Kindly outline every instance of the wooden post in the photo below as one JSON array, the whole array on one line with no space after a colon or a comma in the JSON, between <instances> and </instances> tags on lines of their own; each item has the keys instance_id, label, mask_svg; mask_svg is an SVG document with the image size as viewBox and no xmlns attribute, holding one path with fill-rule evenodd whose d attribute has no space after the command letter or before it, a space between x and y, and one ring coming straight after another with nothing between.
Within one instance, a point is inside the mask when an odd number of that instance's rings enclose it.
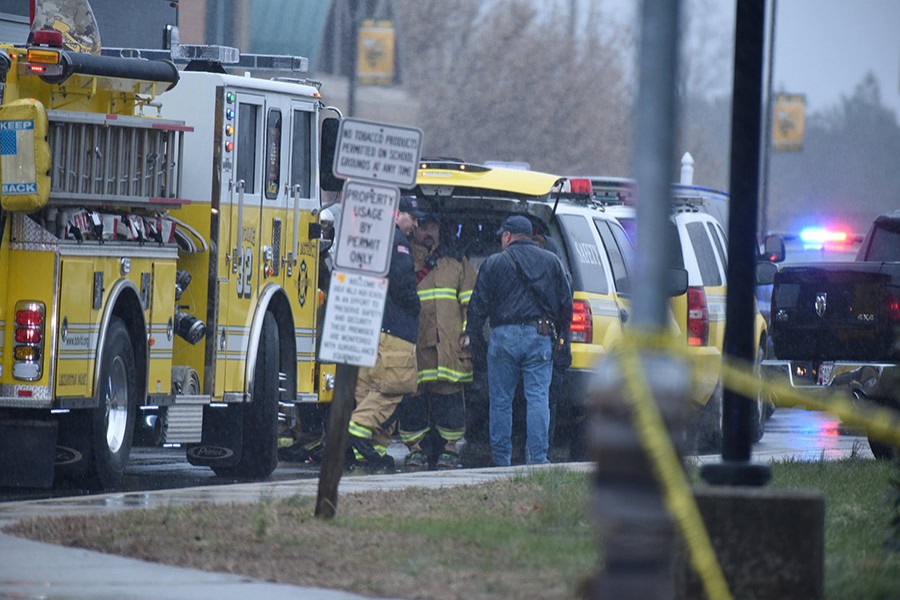
<instances>
[{"instance_id":1,"label":"wooden post","mask_svg":"<svg viewBox=\"0 0 900 600\"><path fill-rule=\"evenodd\" d=\"M337 364L335 374L335 391L331 407L328 429L325 440L325 452L320 477L315 513L316 518L331 519L335 516L337 501L337 493L344 466L347 444L349 420L355 406L354 394L358 375L358 366Z\"/></svg>"}]
</instances>

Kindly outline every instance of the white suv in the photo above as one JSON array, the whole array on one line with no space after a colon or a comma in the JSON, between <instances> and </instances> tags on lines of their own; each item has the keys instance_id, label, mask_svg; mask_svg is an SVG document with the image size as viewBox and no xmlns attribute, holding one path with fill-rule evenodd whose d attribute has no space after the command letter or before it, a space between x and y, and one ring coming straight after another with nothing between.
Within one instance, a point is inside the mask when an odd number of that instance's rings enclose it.
<instances>
[{"instance_id":1,"label":"white suv","mask_svg":"<svg viewBox=\"0 0 900 600\"><path fill-rule=\"evenodd\" d=\"M722 390L720 375L725 325L727 281L727 237L718 214L711 214L709 207L727 207L727 194L699 186L673 185L673 210L671 220L669 247L678 248L681 252L672 252L673 267L686 269L688 276L688 288L685 294L671 298L670 307L695 363L694 382L691 398L697 408L689 428L689 438L698 454L720 452L722 436ZM636 211L626 190L629 180L592 178L594 194L599 201L607 202L615 196L620 202L607 204L606 211L617 219L631 236L636 235ZM757 397L752 439L757 442L763 437L766 421L771 412L770 402ZM762 362L767 340L767 330L765 321L757 309L754 323L757 363Z\"/></svg>"}]
</instances>

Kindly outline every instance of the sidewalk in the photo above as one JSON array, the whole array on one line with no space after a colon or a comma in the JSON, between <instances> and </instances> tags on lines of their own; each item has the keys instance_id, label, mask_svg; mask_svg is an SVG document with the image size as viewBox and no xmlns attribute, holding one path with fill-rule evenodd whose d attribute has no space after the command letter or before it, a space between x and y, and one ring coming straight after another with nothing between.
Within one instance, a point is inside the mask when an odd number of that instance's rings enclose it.
<instances>
[{"instance_id":1,"label":"sidewalk","mask_svg":"<svg viewBox=\"0 0 900 600\"><path fill-rule=\"evenodd\" d=\"M51 599L80 600L116 599L123 600L234 600L258 597L270 600L364 600L363 596L341 591L269 583L240 576L173 567L89 551L45 544L0 534L0 600ZM316 497L318 490L317 478L291 481L253 483L134 493L118 493L70 498L0 504L0 528L20 520L40 516L91 515L98 516L116 511L201 503L255 502L261 499L279 499L299 495ZM417 487L436 488L477 484L546 468L564 468L588 472L593 463L569 463L537 466L500 467L376 475L343 475L338 494Z\"/></svg>"}]
</instances>

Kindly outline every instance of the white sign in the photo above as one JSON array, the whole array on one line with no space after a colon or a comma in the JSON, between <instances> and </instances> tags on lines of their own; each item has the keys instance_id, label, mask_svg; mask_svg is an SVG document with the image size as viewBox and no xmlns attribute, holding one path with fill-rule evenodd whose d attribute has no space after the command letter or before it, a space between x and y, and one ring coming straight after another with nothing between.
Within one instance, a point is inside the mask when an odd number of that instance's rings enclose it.
<instances>
[{"instance_id":1,"label":"white sign","mask_svg":"<svg viewBox=\"0 0 900 600\"><path fill-rule=\"evenodd\" d=\"M335 176L351 179L358 179L409 188L415 184L423 134L420 129L385 124L346 118L340 124L333 168Z\"/></svg>"},{"instance_id":2,"label":"white sign","mask_svg":"<svg viewBox=\"0 0 900 600\"><path fill-rule=\"evenodd\" d=\"M347 181L343 189L340 227L335 247L334 263L336 269L356 271L369 274L386 275L389 269L395 223L393 211L397 208L400 193L398 188Z\"/></svg>"},{"instance_id":3,"label":"white sign","mask_svg":"<svg viewBox=\"0 0 900 600\"><path fill-rule=\"evenodd\" d=\"M384 307L387 294L388 282L386 278L360 274L347 273L336 270L332 273L319 352L319 361L371 367L376 364Z\"/></svg>"}]
</instances>

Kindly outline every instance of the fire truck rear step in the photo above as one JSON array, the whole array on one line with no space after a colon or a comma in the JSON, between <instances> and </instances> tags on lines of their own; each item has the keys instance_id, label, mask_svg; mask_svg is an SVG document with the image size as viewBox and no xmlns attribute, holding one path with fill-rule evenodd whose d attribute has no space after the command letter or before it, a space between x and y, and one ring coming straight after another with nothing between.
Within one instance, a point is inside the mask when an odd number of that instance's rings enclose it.
<instances>
[{"instance_id":1,"label":"fire truck rear step","mask_svg":"<svg viewBox=\"0 0 900 600\"><path fill-rule=\"evenodd\" d=\"M163 443L170 444L199 443L202 437L203 415L203 407L210 403L210 395L179 395L175 404L167 408L167 420Z\"/></svg>"}]
</instances>

